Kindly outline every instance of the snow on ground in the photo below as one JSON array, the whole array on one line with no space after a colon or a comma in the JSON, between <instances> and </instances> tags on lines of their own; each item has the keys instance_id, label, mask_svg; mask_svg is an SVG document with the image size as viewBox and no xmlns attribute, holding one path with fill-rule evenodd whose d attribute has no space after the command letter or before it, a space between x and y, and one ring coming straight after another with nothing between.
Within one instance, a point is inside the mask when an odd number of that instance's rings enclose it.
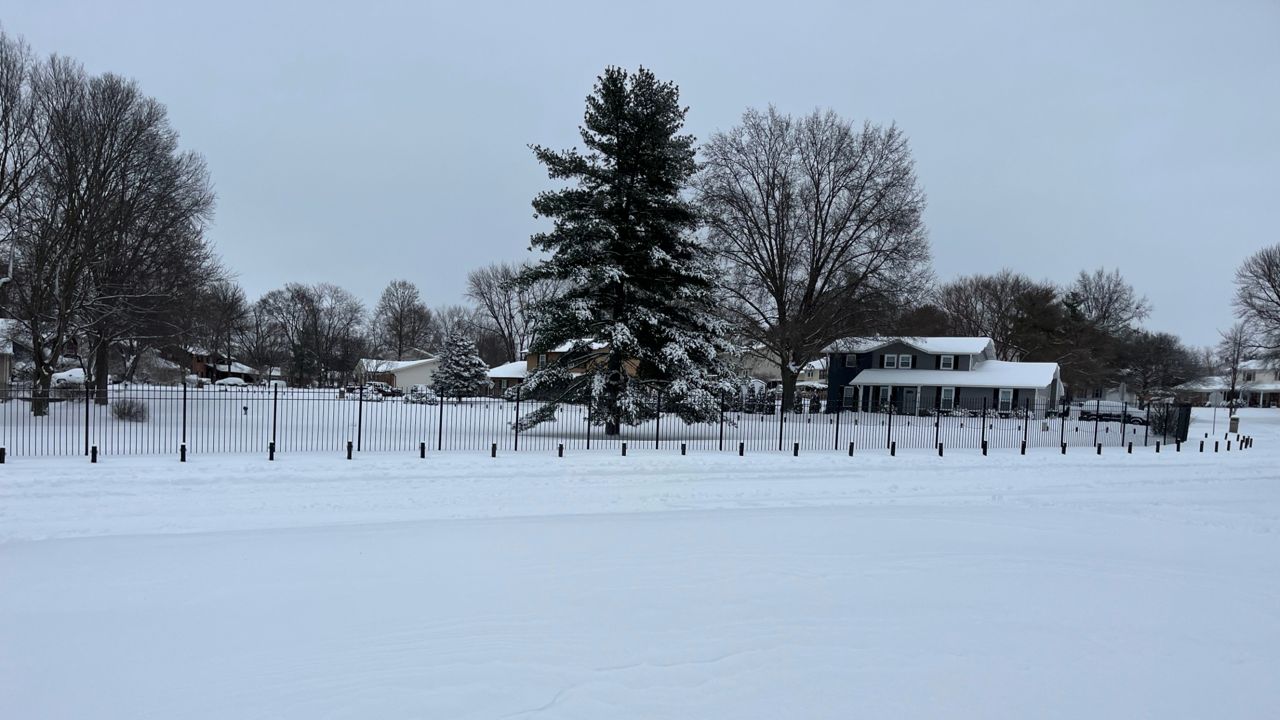
<instances>
[{"instance_id":1,"label":"snow on ground","mask_svg":"<svg viewBox=\"0 0 1280 720\"><path fill-rule=\"evenodd\" d=\"M1244 411L1242 430L1258 438L1255 449L1219 453L1134 451L1001 453L983 457L975 451L840 454L591 454L444 454L427 458L368 454L351 461L322 456L192 458L112 457L92 467L83 458L15 459L0 467L0 718L648 718L1045 717L1272 718L1280 709L1280 411ZM1209 430L1198 414L1193 439Z\"/></svg>"}]
</instances>

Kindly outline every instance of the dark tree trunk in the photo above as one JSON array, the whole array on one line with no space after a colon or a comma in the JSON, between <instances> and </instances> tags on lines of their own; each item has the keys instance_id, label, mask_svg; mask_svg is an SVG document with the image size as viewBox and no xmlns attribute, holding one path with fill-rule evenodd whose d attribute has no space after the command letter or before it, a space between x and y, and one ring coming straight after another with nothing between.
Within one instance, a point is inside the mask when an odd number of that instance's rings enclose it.
<instances>
[{"instance_id":1,"label":"dark tree trunk","mask_svg":"<svg viewBox=\"0 0 1280 720\"><path fill-rule=\"evenodd\" d=\"M92 381L92 386L95 391L95 405L108 405L108 369L109 365L108 354L108 344L104 338L99 337L94 352L94 371Z\"/></svg>"},{"instance_id":2,"label":"dark tree trunk","mask_svg":"<svg viewBox=\"0 0 1280 720\"><path fill-rule=\"evenodd\" d=\"M782 394L782 401L781 412L786 413L790 411L793 405L795 400L797 377L797 373L793 371L791 362L781 364Z\"/></svg>"},{"instance_id":3,"label":"dark tree trunk","mask_svg":"<svg viewBox=\"0 0 1280 720\"><path fill-rule=\"evenodd\" d=\"M620 418L619 399L624 386L624 374L621 353L611 351L607 361L608 375L604 388L605 394L604 404L605 408L605 436L616 436L620 434Z\"/></svg>"}]
</instances>

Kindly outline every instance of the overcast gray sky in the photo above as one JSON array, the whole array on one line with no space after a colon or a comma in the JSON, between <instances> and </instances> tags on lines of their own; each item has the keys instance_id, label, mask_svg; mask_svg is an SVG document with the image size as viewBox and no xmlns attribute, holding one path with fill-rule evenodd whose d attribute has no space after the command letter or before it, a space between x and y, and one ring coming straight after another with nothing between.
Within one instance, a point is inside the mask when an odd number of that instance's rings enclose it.
<instances>
[{"instance_id":1,"label":"overcast gray sky","mask_svg":"<svg viewBox=\"0 0 1280 720\"><path fill-rule=\"evenodd\" d=\"M1273 0L1232 2L962 3L695 3L232 2L4 0L0 20L42 53L57 52L79 58L92 71L129 75L167 105L186 146L207 156L220 200L211 237L252 298L287 281L338 282L372 304L387 281L401 276L418 283L430 304L459 302L467 270L492 260L528 257L532 195L549 184L526 145L571 146L594 79L606 65L645 66L680 85L691 132L701 138L735 123L745 107L772 104L795 114L826 106L851 119L898 123L911 138L920 179L930 198L926 217L939 278L1005 267L1064 283L1081 268L1118 267L1155 305L1148 327L1177 332L1192 344L1209 344L1230 320L1231 275L1242 257L1280 239L1280 4Z\"/></svg>"}]
</instances>

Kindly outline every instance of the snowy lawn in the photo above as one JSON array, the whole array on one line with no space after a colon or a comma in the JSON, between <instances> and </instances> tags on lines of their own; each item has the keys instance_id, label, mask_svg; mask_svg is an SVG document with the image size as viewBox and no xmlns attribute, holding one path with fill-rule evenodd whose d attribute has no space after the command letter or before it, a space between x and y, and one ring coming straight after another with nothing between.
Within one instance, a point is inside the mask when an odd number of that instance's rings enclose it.
<instances>
[{"instance_id":1,"label":"snowy lawn","mask_svg":"<svg viewBox=\"0 0 1280 720\"><path fill-rule=\"evenodd\" d=\"M1280 411L1245 411L1243 431L1258 438L1254 450L1212 454L1141 451L995 453L865 452L852 459L839 454L754 454L520 455L363 456L352 462L325 456L248 457L110 458L92 467L81 458L15 459L0 467L0 718L847 718L851 717L1272 718L1280 716ZM1192 440L1209 429L1198 414Z\"/></svg>"}]
</instances>

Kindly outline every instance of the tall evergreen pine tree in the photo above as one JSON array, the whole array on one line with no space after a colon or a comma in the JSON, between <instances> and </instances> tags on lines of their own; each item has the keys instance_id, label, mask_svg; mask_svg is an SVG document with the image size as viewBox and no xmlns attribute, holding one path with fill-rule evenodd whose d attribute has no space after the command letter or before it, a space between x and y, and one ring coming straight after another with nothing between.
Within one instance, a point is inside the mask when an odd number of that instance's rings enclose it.
<instances>
[{"instance_id":1,"label":"tall evergreen pine tree","mask_svg":"<svg viewBox=\"0 0 1280 720\"><path fill-rule=\"evenodd\" d=\"M536 145L533 151L552 179L574 181L571 187L539 193L532 203L537 215L554 219L553 230L532 236L531 245L552 255L523 273L521 282L556 279L565 290L538 309L538 338L532 350L539 353L568 345L569 351L527 378L524 391L549 401L521 420L525 428L553 419L560 401L591 402L593 422L604 425L606 434L618 434L621 424L636 424L653 415L654 391L662 392L662 410L677 413L688 423L716 418L722 389L717 354L727 349L724 326L712 310L713 278L707 253L696 243L697 213L681 194L696 169L694 137L680 134L687 109L680 106L678 88L643 68L634 74L611 66L597 81L579 132L587 151L555 151Z\"/></svg>"},{"instance_id":2,"label":"tall evergreen pine tree","mask_svg":"<svg viewBox=\"0 0 1280 720\"><path fill-rule=\"evenodd\" d=\"M432 380L433 389L440 398L455 397L460 401L462 397L476 394L488 384L488 366L477 353L475 342L459 330L455 330L448 335L441 355L440 364L434 374Z\"/></svg>"}]
</instances>

